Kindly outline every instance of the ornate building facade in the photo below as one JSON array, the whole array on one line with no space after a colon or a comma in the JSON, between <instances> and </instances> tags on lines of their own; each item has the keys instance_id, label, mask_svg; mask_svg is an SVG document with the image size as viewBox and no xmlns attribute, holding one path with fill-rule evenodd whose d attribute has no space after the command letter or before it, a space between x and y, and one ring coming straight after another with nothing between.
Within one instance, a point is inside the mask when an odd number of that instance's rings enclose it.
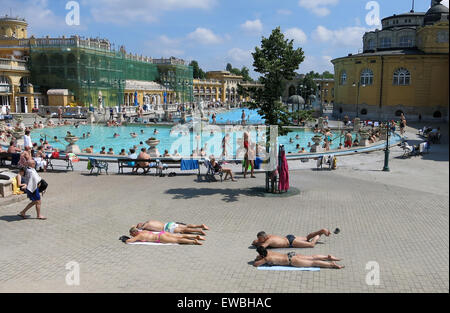
<instances>
[{"instance_id":1,"label":"ornate building facade","mask_svg":"<svg viewBox=\"0 0 450 313\"><path fill-rule=\"evenodd\" d=\"M448 118L449 95L448 91L449 77L449 23L448 19L449 11L440 1L433 0L431 7L427 12L410 12L382 19L382 29L366 33L363 38L363 52L332 60L335 70L335 102L333 113L337 118L345 115L370 119L390 119L405 114L409 120L440 120Z\"/></svg>"}]
</instances>

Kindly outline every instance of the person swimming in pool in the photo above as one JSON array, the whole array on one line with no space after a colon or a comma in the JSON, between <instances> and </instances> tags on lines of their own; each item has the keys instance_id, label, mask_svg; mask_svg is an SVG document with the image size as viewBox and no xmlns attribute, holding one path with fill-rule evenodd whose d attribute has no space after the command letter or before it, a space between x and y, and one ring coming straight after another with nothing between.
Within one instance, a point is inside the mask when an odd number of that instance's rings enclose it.
<instances>
[{"instance_id":1,"label":"person swimming in pool","mask_svg":"<svg viewBox=\"0 0 450 313\"><path fill-rule=\"evenodd\" d=\"M123 242L127 243L142 242L150 242L167 244L168 243L176 244L195 245L202 245L201 240L205 240L205 238L201 236L197 235L188 235L184 234L180 235L173 234L162 231L158 233L154 233L149 231L144 230L140 230L133 226L129 231L131 238L124 236L120 238Z\"/></svg>"},{"instance_id":2,"label":"person swimming in pool","mask_svg":"<svg viewBox=\"0 0 450 313\"><path fill-rule=\"evenodd\" d=\"M324 228L318 231L314 232L310 234L305 237L297 237L293 235L288 235L284 237L273 235L269 235L262 231L257 234L257 239L253 241L252 245L257 246L261 246L265 248L314 248L321 235L324 235L328 237L331 233L329 230Z\"/></svg>"},{"instance_id":3,"label":"person swimming in pool","mask_svg":"<svg viewBox=\"0 0 450 313\"><path fill-rule=\"evenodd\" d=\"M199 225L188 224L188 225L182 223L178 223L172 222L165 223L158 221L150 220L144 223L138 223L135 228L151 231L165 231L170 233L189 234L196 234L207 235L203 230L210 230L205 224Z\"/></svg>"},{"instance_id":4,"label":"person swimming in pool","mask_svg":"<svg viewBox=\"0 0 450 313\"><path fill-rule=\"evenodd\" d=\"M331 255L326 256L324 255L320 255L306 256L298 254L295 252L290 252L285 254L269 251L264 247L260 246L257 249L258 255L254 261L253 266L258 267L266 264L270 266L278 265L279 266L306 267L332 268L337 269L341 269L345 267L334 263L342 260Z\"/></svg>"}]
</instances>

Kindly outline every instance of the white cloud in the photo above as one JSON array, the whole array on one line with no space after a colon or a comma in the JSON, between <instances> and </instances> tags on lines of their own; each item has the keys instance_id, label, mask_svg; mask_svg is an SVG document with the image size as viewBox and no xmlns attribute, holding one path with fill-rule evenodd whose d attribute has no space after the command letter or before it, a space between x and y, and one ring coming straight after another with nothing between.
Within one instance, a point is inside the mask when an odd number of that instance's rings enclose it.
<instances>
[{"instance_id":1,"label":"white cloud","mask_svg":"<svg viewBox=\"0 0 450 313\"><path fill-rule=\"evenodd\" d=\"M215 6L216 0L139 0L133 0L132 2L128 0L99 0L87 2L91 7L91 14L97 22L121 24L150 23L157 21L161 15L166 11L189 9L194 9L207 10Z\"/></svg>"},{"instance_id":2,"label":"white cloud","mask_svg":"<svg viewBox=\"0 0 450 313\"><path fill-rule=\"evenodd\" d=\"M303 44L307 42L307 36L303 30L294 27L294 28L287 29L284 34L289 39L293 39L295 44Z\"/></svg>"},{"instance_id":3,"label":"white cloud","mask_svg":"<svg viewBox=\"0 0 450 313\"><path fill-rule=\"evenodd\" d=\"M443 0L441 4L445 5L445 6L449 7L449 0L444 0L444 2Z\"/></svg>"},{"instance_id":4,"label":"white cloud","mask_svg":"<svg viewBox=\"0 0 450 313\"><path fill-rule=\"evenodd\" d=\"M277 14L282 15L291 15L292 13L292 11L284 9L279 9L278 11L277 9Z\"/></svg>"},{"instance_id":5,"label":"white cloud","mask_svg":"<svg viewBox=\"0 0 450 313\"><path fill-rule=\"evenodd\" d=\"M195 31L188 34L187 38L201 44L207 45L210 44L217 44L223 41L222 40L222 39L212 31L209 29L200 27L195 30Z\"/></svg>"},{"instance_id":6,"label":"white cloud","mask_svg":"<svg viewBox=\"0 0 450 313\"><path fill-rule=\"evenodd\" d=\"M241 28L245 31L249 33L257 33L257 34L261 33L263 29L263 25L261 21L258 19L257 19L253 21L247 20L243 25L242 23Z\"/></svg>"},{"instance_id":7,"label":"white cloud","mask_svg":"<svg viewBox=\"0 0 450 313\"><path fill-rule=\"evenodd\" d=\"M11 9L13 17L25 18L28 24L28 36L34 35L37 36L43 36L47 35L52 36L59 36L70 32L74 33L80 30L84 30L87 28L82 15L81 18L81 26L70 26L66 24L65 17L58 16L49 8L47 0L27 0L23 2L20 2L16 0L1 0L1 9L0 14L10 14L10 9Z\"/></svg>"},{"instance_id":8,"label":"white cloud","mask_svg":"<svg viewBox=\"0 0 450 313\"><path fill-rule=\"evenodd\" d=\"M234 66L234 63L239 66L248 66L249 63L253 60L252 57L251 52L253 52L249 50L245 50L238 48L233 48L228 51L227 55L227 59L231 60Z\"/></svg>"},{"instance_id":9,"label":"white cloud","mask_svg":"<svg viewBox=\"0 0 450 313\"><path fill-rule=\"evenodd\" d=\"M334 46L345 47L354 47L358 48L362 46L362 39L365 32L370 30L363 27L356 26L341 28L342 29L332 30L326 28L326 27L319 25L313 32L312 37L318 41L323 43L327 43Z\"/></svg>"},{"instance_id":10,"label":"white cloud","mask_svg":"<svg viewBox=\"0 0 450 313\"><path fill-rule=\"evenodd\" d=\"M299 0L299 6L304 8L310 11L316 15L322 17L329 15L331 12L329 8L327 7L337 5L339 2L339 0Z\"/></svg>"},{"instance_id":11,"label":"white cloud","mask_svg":"<svg viewBox=\"0 0 450 313\"><path fill-rule=\"evenodd\" d=\"M332 57L328 56L319 56L321 57L306 55L305 58L304 62L301 63L298 71L296 72L303 73L308 73L311 71L322 73L325 71L328 71L332 73L334 72L334 67L332 63L331 64Z\"/></svg>"}]
</instances>

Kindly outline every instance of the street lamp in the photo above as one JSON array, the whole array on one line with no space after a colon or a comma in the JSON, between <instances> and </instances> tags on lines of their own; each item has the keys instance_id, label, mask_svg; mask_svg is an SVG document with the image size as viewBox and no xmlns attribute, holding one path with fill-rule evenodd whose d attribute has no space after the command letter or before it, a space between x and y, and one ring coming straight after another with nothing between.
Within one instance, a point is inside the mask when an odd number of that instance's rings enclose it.
<instances>
[{"instance_id":1,"label":"street lamp","mask_svg":"<svg viewBox=\"0 0 450 313\"><path fill-rule=\"evenodd\" d=\"M361 83L359 81L356 85L355 81L352 86L354 87L358 86L357 93L356 110L356 117L359 117L359 99ZM366 87L366 85L364 84L362 84L362 87Z\"/></svg>"},{"instance_id":2,"label":"street lamp","mask_svg":"<svg viewBox=\"0 0 450 313\"><path fill-rule=\"evenodd\" d=\"M386 124L386 142L385 155L384 166L383 170L384 172L388 172L390 171L389 166L389 158L390 152L389 141L390 127L390 123L389 120Z\"/></svg>"}]
</instances>

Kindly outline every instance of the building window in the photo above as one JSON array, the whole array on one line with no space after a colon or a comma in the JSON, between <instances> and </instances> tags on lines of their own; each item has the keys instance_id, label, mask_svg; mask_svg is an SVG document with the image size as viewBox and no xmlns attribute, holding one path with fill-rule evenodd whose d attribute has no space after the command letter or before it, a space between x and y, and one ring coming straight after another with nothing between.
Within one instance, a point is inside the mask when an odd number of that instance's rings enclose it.
<instances>
[{"instance_id":1,"label":"building window","mask_svg":"<svg viewBox=\"0 0 450 313\"><path fill-rule=\"evenodd\" d=\"M11 88L8 78L5 76L0 76L0 92L4 92L6 93L10 92Z\"/></svg>"},{"instance_id":2,"label":"building window","mask_svg":"<svg viewBox=\"0 0 450 313\"><path fill-rule=\"evenodd\" d=\"M440 111L436 111L435 113L434 111L433 118L442 118L442 113Z\"/></svg>"},{"instance_id":3,"label":"building window","mask_svg":"<svg viewBox=\"0 0 450 313\"><path fill-rule=\"evenodd\" d=\"M394 72L393 81L393 85L403 86L408 85L410 85L411 79L411 75L409 71L407 69L403 68L399 68Z\"/></svg>"},{"instance_id":4,"label":"building window","mask_svg":"<svg viewBox=\"0 0 450 313\"><path fill-rule=\"evenodd\" d=\"M371 38L368 42L368 50L375 50L375 41L372 39Z\"/></svg>"},{"instance_id":5,"label":"building window","mask_svg":"<svg viewBox=\"0 0 450 313\"><path fill-rule=\"evenodd\" d=\"M374 79L373 71L369 69L364 69L361 73L360 80L360 84L363 85L372 85L373 83L373 77Z\"/></svg>"},{"instance_id":6,"label":"building window","mask_svg":"<svg viewBox=\"0 0 450 313\"><path fill-rule=\"evenodd\" d=\"M362 109L360 113L362 114L360 115L367 115L368 113L367 109Z\"/></svg>"},{"instance_id":7,"label":"building window","mask_svg":"<svg viewBox=\"0 0 450 313\"><path fill-rule=\"evenodd\" d=\"M399 47L400 46L401 47L412 47L413 45L413 41L411 37L409 36L404 36L400 37Z\"/></svg>"},{"instance_id":8,"label":"building window","mask_svg":"<svg viewBox=\"0 0 450 313\"><path fill-rule=\"evenodd\" d=\"M347 81L347 76L346 71L342 71L340 77L340 85L345 85Z\"/></svg>"},{"instance_id":9,"label":"building window","mask_svg":"<svg viewBox=\"0 0 450 313\"><path fill-rule=\"evenodd\" d=\"M391 38L389 37L384 37L380 38L380 48L391 48Z\"/></svg>"}]
</instances>

